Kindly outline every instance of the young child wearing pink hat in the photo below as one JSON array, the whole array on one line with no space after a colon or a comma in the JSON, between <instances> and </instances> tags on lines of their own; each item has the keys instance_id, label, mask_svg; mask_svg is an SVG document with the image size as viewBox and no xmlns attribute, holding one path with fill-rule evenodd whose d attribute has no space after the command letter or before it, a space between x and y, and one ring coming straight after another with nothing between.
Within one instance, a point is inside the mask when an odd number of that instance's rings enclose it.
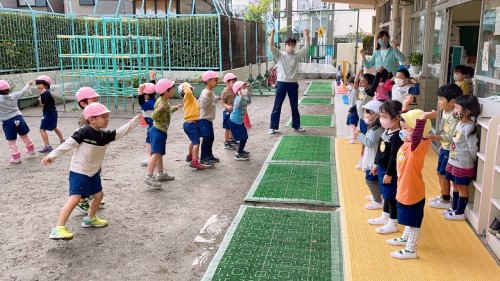
<instances>
[{"instance_id":1,"label":"young child wearing pink hat","mask_svg":"<svg viewBox=\"0 0 500 281\"><path fill-rule=\"evenodd\" d=\"M57 225L51 231L49 238L55 240L69 240L73 238L73 234L68 231L65 225L72 211L78 204L82 196L94 196L89 209L87 216L83 218L82 227L86 228L91 227L103 227L108 225L108 221L96 217L96 213L103 198L102 186L100 174L101 168L106 151L110 142L120 139L127 134L138 125L141 119L141 114L137 115L126 124L117 129L112 131L104 130L107 126L109 121L109 110L103 105L96 102L85 107L84 112L84 117L87 121L87 125L81 127L69 138L56 149L42 159L42 164L48 166L56 159L74 149L76 149L71 160L69 180L69 198L67 202L61 210L57 221Z\"/></svg>"},{"instance_id":2,"label":"young child wearing pink hat","mask_svg":"<svg viewBox=\"0 0 500 281\"><path fill-rule=\"evenodd\" d=\"M212 91L218 84L218 74L213 71L207 71L201 76L206 86L202 91L199 98L200 115L199 124L200 135L203 139L201 145L200 163L209 165L220 162L219 158L214 156L212 150L214 139L215 139L213 125L213 121L216 115L216 108L215 104L218 98Z\"/></svg>"},{"instance_id":3,"label":"young child wearing pink hat","mask_svg":"<svg viewBox=\"0 0 500 281\"><path fill-rule=\"evenodd\" d=\"M249 156L250 152L244 150L246 144L248 139L248 135L246 127L244 125L244 118L246 111L247 105L251 103L251 96L246 88L246 83L242 81L237 81L233 86L233 90L237 95L234 102L233 110L231 114L229 123L233 137L239 142L237 150L235 154L235 160L240 161L244 161L249 160Z\"/></svg>"},{"instance_id":4,"label":"young child wearing pink hat","mask_svg":"<svg viewBox=\"0 0 500 281\"><path fill-rule=\"evenodd\" d=\"M95 102L99 102L99 96L95 90L90 87L82 87L75 93L75 97L79 106L82 110L82 111L79 117L78 122L79 127L81 127L87 124L87 120L84 117L83 111L86 106L90 104Z\"/></svg>"},{"instance_id":5,"label":"young child wearing pink hat","mask_svg":"<svg viewBox=\"0 0 500 281\"><path fill-rule=\"evenodd\" d=\"M41 153L47 153L53 150L52 146L49 143L49 139L46 131L54 131L57 135L59 137L60 143L64 142L63 136L61 132L57 127L57 123L58 115L57 110L55 105L55 101L51 93L50 89L51 79L46 75L41 75L34 81L40 91L40 96L39 100L43 110L43 116L41 122L40 128L40 132L44 145L41 150L38 151Z\"/></svg>"},{"instance_id":6,"label":"young child wearing pink hat","mask_svg":"<svg viewBox=\"0 0 500 281\"><path fill-rule=\"evenodd\" d=\"M153 125L153 121L151 117L151 114L154 109L154 106L156 102L155 82L154 71L149 71L150 82L139 85L138 92L138 102L141 107L142 113L144 115L144 119L148 126L146 130L146 138L145 143L146 141L147 154L148 158L140 162L142 166L148 166L149 158L151 153L150 136L150 132Z\"/></svg>"},{"instance_id":7,"label":"young child wearing pink hat","mask_svg":"<svg viewBox=\"0 0 500 281\"><path fill-rule=\"evenodd\" d=\"M17 102L22 96L29 92L29 87L33 85L33 81L29 81L19 92L10 93L11 88L8 82L4 80L0 80L0 119L2 122L2 127L11 153L10 164L17 164L21 163L20 153L16 143L17 136L18 134L25 145L27 150L26 154L31 155L35 155L34 145L28 134L30 130L19 109Z\"/></svg>"},{"instance_id":8,"label":"young child wearing pink hat","mask_svg":"<svg viewBox=\"0 0 500 281\"><path fill-rule=\"evenodd\" d=\"M224 131L224 149L236 149L237 143L232 136L231 131L229 125L229 117L233 109L233 103L236 95L233 91L233 86L237 79L236 75L232 73L228 73L223 77L224 82L227 86L224 89L221 94L221 100L220 102L223 108L222 117L222 123Z\"/></svg>"}]
</instances>

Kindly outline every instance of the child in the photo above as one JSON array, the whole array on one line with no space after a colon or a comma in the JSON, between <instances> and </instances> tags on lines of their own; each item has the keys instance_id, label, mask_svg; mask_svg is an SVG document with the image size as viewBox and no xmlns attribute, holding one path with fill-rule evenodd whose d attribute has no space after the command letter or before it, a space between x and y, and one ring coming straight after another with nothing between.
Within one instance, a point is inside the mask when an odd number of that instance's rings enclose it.
<instances>
[{"instance_id":1,"label":"child","mask_svg":"<svg viewBox=\"0 0 500 281\"><path fill-rule=\"evenodd\" d=\"M406 99L409 94L409 90L413 85L410 78L410 74L408 70L404 68L400 69L398 69L394 80L394 84L392 87L392 100L395 100L400 102L401 103Z\"/></svg>"},{"instance_id":2,"label":"child","mask_svg":"<svg viewBox=\"0 0 500 281\"><path fill-rule=\"evenodd\" d=\"M60 139L60 143L61 145L64 141L61 131L57 127L57 123L58 115L55 104L55 101L51 94L50 89L51 79L46 75L41 75L34 81L40 91L40 103L43 109L43 116L41 122L40 128L40 132L44 145L41 150L38 151L41 153L47 153L53 150L52 146L49 143L48 135L46 131L54 131Z\"/></svg>"},{"instance_id":3,"label":"child","mask_svg":"<svg viewBox=\"0 0 500 281\"><path fill-rule=\"evenodd\" d=\"M406 226L401 237L386 240L387 244L398 246L407 246L402 250L392 252L391 256L398 259L417 259L417 247L420 236L420 229L424 214L425 196L425 184L423 180L422 171L426 155L431 147L431 140L422 138L431 130L430 114L418 109L407 111L413 99L408 98L403 104L403 111L400 122L401 128L399 135L404 142L398 151L397 162L398 185L396 197L398 213L398 223Z\"/></svg>"},{"instance_id":4,"label":"child","mask_svg":"<svg viewBox=\"0 0 500 281\"><path fill-rule=\"evenodd\" d=\"M221 92L221 100L220 102L223 108L224 108L222 118L222 123L224 131L224 149L236 149L237 144L234 140L231 134L231 131L229 127L229 117L233 109L233 103L236 95L233 91L233 86L237 79L237 77L232 73L227 73L224 77L224 83L228 86Z\"/></svg>"},{"instance_id":5,"label":"child","mask_svg":"<svg viewBox=\"0 0 500 281\"><path fill-rule=\"evenodd\" d=\"M437 173L441 190L441 195L437 197L429 199L429 206L434 208L449 209L452 207L450 201L451 198L450 193L450 181L445 177L446 173L445 169L448 162L450 150L450 146L453 140L453 135L458 122L458 120L453 117L454 103L456 98L463 95L462 91L459 86L453 83L442 85L438 90L438 106L441 111L442 109L442 117L440 122L438 134L434 135L430 134L427 137L434 141L441 141L441 148L439 149L439 153L437 169ZM437 111L433 111L430 117L434 119L438 117Z\"/></svg>"},{"instance_id":6,"label":"child","mask_svg":"<svg viewBox=\"0 0 500 281\"><path fill-rule=\"evenodd\" d=\"M465 220L464 210L468 202L468 187L472 179L476 175L475 164L478 148L477 144L478 140L476 133L476 119L480 112L480 105L477 98L471 95L458 96L455 100L453 117L459 121L454 132L447 166L446 167L446 179L453 181L453 192L452 209L444 212L443 215L447 220Z\"/></svg>"},{"instance_id":7,"label":"child","mask_svg":"<svg viewBox=\"0 0 500 281\"><path fill-rule=\"evenodd\" d=\"M82 87L76 92L75 97L79 106L82 110L82 111L79 117L78 122L79 127L81 127L85 125L87 125L87 121L84 117L83 110L86 106L92 103L100 101L99 100L99 96L95 90L90 87Z\"/></svg>"},{"instance_id":8,"label":"child","mask_svg":"<svg viewBox=\"0 0 500 281\"><path fill-rule=\"evenodd\" d=\"M218 98L212 91L218 85L218 74L213 71L207 71L202 76L203 81L205 82L206 88L201 93L199 98L200 114L200 119L198 125L199 125L200 135L203 139L201 146L201 150L200 163L205 164L212 164L220 162L219 158L214 156L212 149L215 137L214 136L213 121L216 115L216 110L215 103Z\"/></svg>"},{"instance_id":9,"label":"child","mask_svg":"<svg viewBox=\"0 0 500 281\"><path fill-rule=\"evenodd\" d=\"M397 206L396 202L397 180L396 161L397 157L397 153L403 142L399 137L400 125L400 120L399 115L402 109L402 104L398 101L391 100L383 103L380 108L380 120L381 126L385 129L381 136L375 158L376 167L373 167L371 173L378 176L378 182L384 201L382 215L377 218L367 220L370 225L383 225L375 230L378 234L386 234L398 232L397 223Z\"/></svg>"},{"instance_id":10,"label":"child","mask_svg":"<svg viewBox=\"0 0 500 281\"><path fill-rule=\"evenodd\" d=\"M237 81L233 86L233 92L237 94L234 103L233 110L230 116L229 125L231 129L232 134L236 141L239 141L237 152L235 154L235 160L242 161L249 160L249 155L250 153L244 150L246 144L248 139L248 135L247 130L244 125L244 118L246 111L247 105L251 103L251 96L246 87L246 83L241 81Z\"/></svg>"},{"instance_id":11,"label":"child","mask_svg":"<svg viewBox=\"0 0 500 281\"><path fill-rule=\"evenodd\" d=\"M75 97L80 108L83 109L79 117L78 123L79 127L87 125L87 120L85 119L83 110L90 104L99 101L99 96L95 90L90 87L82 87L76 92ZM92 199L92 196L86 197L87 196L82 196L76 208L80 211L84 213L88 213ZM101 208L105 203L101 201Z\"/></svg>"},{"instance_id":12,"label":"child","mask_svg":"<svg viewBox=\"0 0 500 281\"><path fill-rule=\"evenodd\" d=\"M105 153L110 142L117 140L127 134L139 124L141 118L140 114L136 116L126 124L114 131L102 130L107 127L109 118L109 110L103 105L99 103L91 103L84 110L84 118L87 120L88 124L76 130L73 135L56 149L42 159L42 164L48 166L57 158L65 154L75 148L74 154L71 160L69 180L69 199L65 205L61 210L57 222L57 226L53 228L49 236L50 239L59 240L69 240L73 238L73 234L68 231L65 225L71 213L79 202L81 197L93 195L94 199L92 200L88 214L82 221L82 227L103 227L108 225L108 221L96 217L96 213L103 198L102 186L100 172Z\"/></svg>"},{"instance_id":13,"label":"child","mask_svg":"<svg viewBox=\"0 0 500 281\"><path fill-rule=\"evenodd\" d=\"M359 79L353 77L349 79L347 87L349 101L348 105L349 107L347 119L346 123L349 127L351 134L350 139L348 143L352 144L356 142L356 138L355 134L357 129L357 125L359 121L359 117L356 108L356 101L358 94L358 89ZM357 78L360 76L355 76Z\"/></svg>"},{"instance_id":14,"label":"child","mask_svg":"<svg viewBox=\"0 0 500 281\"><path fill-rule=\"evenodd\" d=\"M154 79L152 79L150 83L140 84L138 90L138 101L141 107L142 114L144 115L144 119L148 126L146 130L146 146L148 158L142 161L141 164L143 166L147 166L151 152L150 136L150 132L153 125L153 121L151 117L150 117L156 103Z\"/></svg>"},{"instance_id":15,"label":"child","mask_svg":"<svg viewBox=\"0 0 500 281\"><path fill-rule=\"evenodd\" d=\"M388 71L381 66L378 72L377 73L376 78L378 77L379 78L378 82L374 81L374 86L376 86L376 89L374 99L383 102L390 99L389 98L388 92L386 88L386 82L388 82L388 78L389 74Z\"/></svg>"},{"instance_id":16,"label":"child","mask_svg":"<svg viewBox=\"0 0 500 281\"><path fill-rule=\"evenodd\" d=\"M474 78L474 68L467 66L466 70L465 81L467 82L468 86L468 90L469 90L468 94L472 95L473 94L474 82L473 84Z\"/></svg>"},{"instance_id":17,"label":"child","mask_svg":"<svg viewBox=\"0 0 500 281\"><path fill-rule=\"evenodd\" d=\"M193 94L193 87L189 83L185 82L180 84L178 88L179 94L183 97L184 111L184 121L183 128L190 141L188 152L188 156L186 157L186 161L190 162L190 167L200 170L213 167L213 164L200 164L198 158L199 152L200 138L200 134L198 125L199 119L200 114L199 105L195 98Z\"/></svg>"},{"instance_id":18,"label":"child","mask_svg":"<svg viewBox=\"0 0 500 281\"><path fill-rule=\"evenodd\" d=\"M356 108L359 117L364 111L363 106L373 99L375 89L371 87L372 84L375 77L374 75L368 73L364 74L362 68L357 73L354 85L359 85L358 90L358 99L356 103ZM364 118L359 118L359 131L365 135L367 131L367 126L363 119ZM358 163L355 168L361 170L362 162L362 158L364 150L364 146L362 143L361 152L361 157ZM369 199L373 201L373 198ZM359 81L359 83L356 82Z\"/></svg>"},{"instance_id":19,"label":"child","mask_svg":"<svg viewBox=\"0 0 500 281\"><path fill-rule=\"evenodd\" d=\"M469 93L469 81L466 81L468 70L467 66L461 65L457 65L454 70L454 73L453 78L455 82L462 90L464 95L468 95Z\"/></svg>"},{"instance_id":20,"label":"child","mask_svg":"<svg viewBox=\"0 0 500 281\"><path fill-rule=\"evenodd\" d=\"M375 209L380 209L383 207L381 195L377 176L371 172L371 171L374 166L374 161L377 149L378 142L382 133L383 129L380 124L379 115L380 111L379 110L383 102L372 100L362 107L365 109L364 118L364 122L368 125L368 130L366 134L359 134L359 129L357 132L359 141L364 145L364 149L362 161L362 168L365 172L365 180L373 198L371 203L366 204L364 208L372 210Z\"/></svg>"},{"instance_id":21,"label":"child","mask_svg":"<svg viewBox=\"0 0 500 281\"><path fill-rule=\"evenodd\" d=\"M4 80L0 80L0 119L2 122L2 127L11 153L11 157L9 161L12 164L17 164L21 163L20 153L17 146L16 141L18 133L27 150L26 155L35 155L34 145L28 134L30 130L21 113L18 106L18 100L24 95L29 92L29 87L33 85L33 81L29 81L19 92L10 93L10 86L8 82Z\"/></svg>"},{"instance_id":22,"label":"child","mask_svg":"<svg viewBox=\"0 0 500 281\"><path fill-rule=\"evenodd\" d=\"M173 113L183 106L180 104L174 107L170 106L168 99L174 97L174 82L165 78L158 81L155 86L155 92L159 94L160 98L156 102L151 117L153 120L153 126L150 131L151 151L151 156L150 156L147 168L147 173L144 179L145 184L156 187L160 187L163 185L158 181L167 181L174 180L174 177L169 175L163 171L163 155L165 155L167 137L167 133L170 123L171 113ZM156 166L157 173L156 177L153 177L153 173Z\"/></svg>"}]
</instances>

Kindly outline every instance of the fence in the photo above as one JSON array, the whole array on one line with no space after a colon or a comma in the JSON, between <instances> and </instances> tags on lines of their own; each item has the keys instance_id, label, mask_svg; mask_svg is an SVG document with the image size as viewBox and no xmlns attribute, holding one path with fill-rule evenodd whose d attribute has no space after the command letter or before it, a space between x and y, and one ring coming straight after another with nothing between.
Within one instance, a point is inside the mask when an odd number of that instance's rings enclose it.
<instances>
[{"instance_id":1,"label":"fence","mask_svg":"<svg viewBox=\"0 0 500 281\"><path fill-rule=\"evenodd\" d=\"M220 71L240 67L257 62L259 56L265 56L266 37L264 24L232 18L220 14L188 15L144 15L139 17L135 15L120 15L120 17L127 17L136 18L139 22L140 35L147 36L162 37L164 49L162 66L164 70L202 70L211 69ZM59 14L35 11L0 8L0 73L10 73L32 71L55 70L60 68L58 53L57 35L85 35L85 22L89 19L84 16ZM63 68L71 67L69 60L63 60ZM100 30L94 29L90 31L98 34Z\"/></svg>"}]
</instances>

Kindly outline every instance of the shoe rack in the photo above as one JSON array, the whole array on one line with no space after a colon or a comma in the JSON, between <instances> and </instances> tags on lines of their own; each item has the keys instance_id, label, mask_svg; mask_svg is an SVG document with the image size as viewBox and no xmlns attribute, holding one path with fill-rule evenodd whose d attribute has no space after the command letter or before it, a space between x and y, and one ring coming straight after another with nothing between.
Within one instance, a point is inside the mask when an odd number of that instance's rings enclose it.
<instances>
[{"instance_id":1,"label":"shoe rack","mask_svg":"<svg viewBox=\"0 0 500 281\"><path fill-rule=\"evenodd\" d=\"M496 255L500 257L500 239L489 233L486 230L496 217L500 218L500 136L500 115L489 118L478 118L478 122L479 147L477 155L477 175L475 180L473 181L469 190L469 203L466 209L466 217L478 235L487 235L487 242L494 251Z\"/></svg>"}]
</instances>

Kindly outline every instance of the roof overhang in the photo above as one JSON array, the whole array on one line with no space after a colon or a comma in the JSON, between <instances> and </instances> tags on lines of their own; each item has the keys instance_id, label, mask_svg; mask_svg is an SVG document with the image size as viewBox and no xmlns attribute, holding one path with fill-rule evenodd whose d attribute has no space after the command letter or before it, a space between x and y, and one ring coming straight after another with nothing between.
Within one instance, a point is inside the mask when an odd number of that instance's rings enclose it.
<instances>
[{"instance_id":1,"label":"roof overhang","mask_svg":"<svg viewBox=\"0 0 500 281\"><path fill-rule=\"evenodd\" d=\"M372 8L376 6L377 4L377 0L321 0L322 2L337 3L351 4L351 8L356 8L360 9L365 8Z\"/></svg>"}]
</instances>

